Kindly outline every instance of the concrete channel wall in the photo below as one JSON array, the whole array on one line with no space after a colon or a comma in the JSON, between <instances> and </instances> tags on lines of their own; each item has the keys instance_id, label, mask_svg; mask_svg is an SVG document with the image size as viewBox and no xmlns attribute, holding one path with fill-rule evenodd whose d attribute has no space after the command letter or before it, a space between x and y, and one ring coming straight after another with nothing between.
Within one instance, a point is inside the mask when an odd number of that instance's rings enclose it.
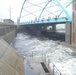
<instances>
[{"instance_id":1,"label":"concrete channel wall","mask_svg":"<svg viewBox=\"0 0 76 75\"><path fill-rule=\"evenodd\" d=\"M0 39L3 38L6 42L10 44L15 37L17 33L16 30L17 32L17 26L15 25L1 24L0 25Z\"/></svg>"},{"instance_id":2,"label":"concrete channel wall","mask_svg":"<svg viewBox=\"0 0 76 75\"><path fill-rule=\"evenodd\" d=\"M2 39L0 41L0 75L24 75L24 61L22 57L16 53L14 49L6 42Z\"/></svg>"},{"instance_id":3,"label":"concrete channel wall","mask_svg":"<svg viewBox=\"0 0 76 75\"><path fill-rule=\"evenodd\" d=\"M0 24L0 75L25 75L24 72L24 60L15 50L15 49L10 46L11 43L15 37L17 33L17 26L16 25L12 25L1 23Z\"/></svg>"}]
</instances>

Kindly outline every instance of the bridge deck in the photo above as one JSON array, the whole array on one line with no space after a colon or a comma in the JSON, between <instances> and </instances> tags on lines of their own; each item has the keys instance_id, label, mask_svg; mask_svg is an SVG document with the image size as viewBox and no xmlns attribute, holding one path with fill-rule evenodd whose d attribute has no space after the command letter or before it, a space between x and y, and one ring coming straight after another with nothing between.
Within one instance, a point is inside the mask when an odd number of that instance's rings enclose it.
<instances>
[{"instance_id":1,"label":"bridge deck","mask_svg":"<svg viewBox=\"0 0 76 75\"><path fill-rule=\"evenodd\" d=\"M44 24L42 25L47 24L60 24L68 22L72 22L72 19L62 18L53 18L55 19L51 19L47 20L49 19L45 20L35 21L23 22L22 22L17 25L39 25Z\"/></svg>"}]
</instances>

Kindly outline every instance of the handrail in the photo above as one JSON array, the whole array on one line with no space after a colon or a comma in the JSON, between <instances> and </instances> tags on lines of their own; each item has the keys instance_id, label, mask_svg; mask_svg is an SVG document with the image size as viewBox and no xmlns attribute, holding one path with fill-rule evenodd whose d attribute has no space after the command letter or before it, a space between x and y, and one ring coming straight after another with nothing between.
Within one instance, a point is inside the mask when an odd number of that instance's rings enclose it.
<instances>
[{"instance_id":1,"label":"handrail","mask_svg":"<svg viewBox=\"0 0 76 75\"><path fill-rule=\"evenodd\" d=\"M58 75L63 75L61 73L53 63L53 75L55 75L54 72L55 74L55 70Z\"/></svg>"}]
</instances>

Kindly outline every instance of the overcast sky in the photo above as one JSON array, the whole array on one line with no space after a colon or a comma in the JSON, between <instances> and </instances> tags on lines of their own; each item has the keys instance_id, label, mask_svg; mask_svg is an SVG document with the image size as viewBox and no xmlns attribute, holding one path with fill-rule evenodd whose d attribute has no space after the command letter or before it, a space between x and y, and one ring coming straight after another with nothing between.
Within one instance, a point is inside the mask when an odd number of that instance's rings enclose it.
<instances>
[{"instance_id":1,"label":"overcast sky","mask_svg":"<svg viewBox=\"0 0 76 75\"><path fill-rule=\"evenodd\" d=\"M17 19L19 17L20 11L24 0L0 0L0 19L9 19L10 18L9 10L11 8L11 18L13 21L17 22ZM36 4L39 0L33 0L33 1L37 1ZM42 1L42 0L41 0ZM44 0L43 0L44 1Z\"/></svg>"},{"instance_id":2,"label":"overcast sky","mask_svg":"<svg viewBox=\"0 0 76 75\"><path fill-rule=\"evenodd\" d=\"M11 19L15 21L16 22L17 21L17 17L19 17L20 10L22 6L22 4L24 0L0 0L0 19L8 18L8 20L10 15L9 14L9 9L11 6Z\"/></svg>"}]
</instances>

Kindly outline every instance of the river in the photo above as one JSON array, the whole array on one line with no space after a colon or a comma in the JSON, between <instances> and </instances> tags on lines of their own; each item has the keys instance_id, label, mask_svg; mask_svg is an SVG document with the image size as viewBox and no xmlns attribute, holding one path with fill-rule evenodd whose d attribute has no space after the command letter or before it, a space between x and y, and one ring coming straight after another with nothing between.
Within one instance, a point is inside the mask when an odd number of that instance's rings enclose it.
<instances>
[{"instance_id":1,"label":"river","mask_svg":"<svg viewBox=\"0 0 76 75\"><path fill-rule=\"evenodd\" d=\"M29 56L30 55L32 51L37 51L37 54L35 55L41 55L42 50L43 52L43 53L47 55L47 59L48 58L52 61L62 74L63 75L76 75L76 53L75 53L69 48L64 47L58 44L58 41L49 40L48 38L43 38L45 37L39 38L37 38L33 36L31 36L25 33L18 33L17 36L13 42L12 45L16 50L17 52L23 56Z\"/></svg>"}]
</instances>

